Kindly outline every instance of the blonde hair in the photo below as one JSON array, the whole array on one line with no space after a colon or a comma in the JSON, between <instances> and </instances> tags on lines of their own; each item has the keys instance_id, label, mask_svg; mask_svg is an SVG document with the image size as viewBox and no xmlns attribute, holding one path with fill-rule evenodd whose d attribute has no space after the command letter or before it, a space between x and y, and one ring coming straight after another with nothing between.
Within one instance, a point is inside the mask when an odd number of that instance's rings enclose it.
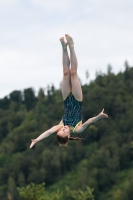
<instances>
[{"instance_id":1,"label":"blonde hair","mask_svg":"<svg viewBox=\"0 0 133 200\"><path fill-rule=\"evenodd\" d=\"M84 138L74 137L70 137L66 136L66 137L59 136L57 133L56 138L59 145L60 146L67 146L70 140L71 141L81 141L86 139Z\"/></svg>"}]
</instances>

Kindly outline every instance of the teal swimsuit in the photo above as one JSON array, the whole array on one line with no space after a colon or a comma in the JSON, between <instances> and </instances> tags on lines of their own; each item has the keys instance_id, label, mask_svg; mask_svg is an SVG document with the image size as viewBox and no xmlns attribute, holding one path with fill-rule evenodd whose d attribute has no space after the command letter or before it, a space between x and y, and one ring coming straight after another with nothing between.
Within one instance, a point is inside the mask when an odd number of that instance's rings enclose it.
<instances>
[{"instance_id":1,"label":"teal swimsuit","mask_svg":"<svg viewBox=\"0 0 133 200\"><path fill-rule=\"evenodd\" d=\"M79 101L75 99L75 98L71 92L66 99L64 101L64 114L62 118L63 125L72 126L73 128L73 132L74 132L77 126L82 120L82 116L81 112L82 102Z\"/></svg>"}]
</instances>

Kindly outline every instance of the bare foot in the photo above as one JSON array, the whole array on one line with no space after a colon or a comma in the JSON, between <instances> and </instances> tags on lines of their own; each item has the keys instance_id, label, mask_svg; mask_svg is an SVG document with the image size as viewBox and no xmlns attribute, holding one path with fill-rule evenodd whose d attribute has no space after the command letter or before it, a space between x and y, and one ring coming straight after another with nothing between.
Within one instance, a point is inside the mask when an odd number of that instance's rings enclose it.
<instances>
[{"instance_id":1,"label":"bare foot","mask_svg":"<svg viewBox=\"0 0 133 200\"><path fill-rule=\"evenodd\" d=\"M69 46L74 46L74 43L72 37L67 34L65 34L66 39Z\"/></svg>"},{"instance_id":2,"label":"bare foot","mask_svg":"<svg viewBox=\"0 0 133 200\"><path fill-rule=\"evenodd\" d=\"M66 49L67 48L67 44L64 40L64 37L61 37L60 40L61 43L63 48Z\"/></svg>"}]
</instances>

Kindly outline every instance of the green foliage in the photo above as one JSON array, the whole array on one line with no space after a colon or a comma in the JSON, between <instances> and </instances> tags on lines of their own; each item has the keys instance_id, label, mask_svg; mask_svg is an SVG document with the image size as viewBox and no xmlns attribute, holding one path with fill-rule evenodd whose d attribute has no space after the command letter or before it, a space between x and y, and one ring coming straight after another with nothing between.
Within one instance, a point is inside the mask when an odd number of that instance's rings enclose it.
<instances>
[{"instance_id":1,"label":"green foliage","mask_svg":"<svg viewBox=\"0 0 133 200\"><path fill-rule=\"evenodd\" d=\"M36 99L34 90L31 88L27 88L29 89L25 89L24 92L24 102L26 106L27 110L29 110L33 108L35 104Z\"/></svg>"},{"instance_id":2,"label":"green foliage","mask_svg":"<svg viewBox=\"0 0 133 200\"><path fill-rule=\"evenodd\" d=\"M63 192L60 192L59 190L49 193L46 190L44 186L45 185L44 183L40 184L36 184L32 183L31 184L25 187L17 188L19 192L19 195L25 199L26 200L61 200L63 196ZM80 189L76 191L77 190L71 190L67 185L64 192L64 195L69 197L70 198L77 200L94 200L93 189L90 189L88 186L85 191L84 191Z\"/></svg>"},{"instance_id":3,"label":"green foliage","mask_svg":"<svg viewBox=\"0 0 133 200\"><path fill-rule=\"evenodd\" d=\"M14 198L16 191L16 184L13 178L11 177L8 178L8 184L7 182L8 186L8 198L10 195L10 199L14 199Z\"/></svg>"},{"instance_id":4,"label":"green foliage","mask_svg":"<svg viewBox=\"0 0 133 200\"><path fill-rule=\"evenodd\" d=\"M31 184L25 187L19 188L18 189L20 196L22 197L26 200L60 200L62 196L62 193L57 190L57 191L50 194L48 194L45 190L44 183L40 184L36 184L32 183Z\"/></svg>"},{"instance_id":5,"label":"green foliage","mask_svg":"<svg viewBox=\"0 0 133 200\"><path fill-rule=\"evenodd\" d=\"M94 200L94 195L92 194L93 190L94 189L91 189L88 187L87 186L86 191L84 191L80 189L78 191L74 190L70 190L70 189L67 185L66 190L66 191L73 199L78 200Z\"/></svg>"},{"instance_id":6,"label":"green foliage","mask_svg":"<svg viewBox=\"0 0 133 200\"><path fill-rule=\"evenodd\" d=\"M0 199L5 200L15 198L12 200L21 200L16 191L16 187L24 187L32 182L39 184L45 181L48 190L57 191L58 188L62 192L67 184L73 190L78 191L80 189L84 191L87 186L94 188L95 200L103 200L107 199L105 194L112 190L110 199L116 198L130 200L132 195L132 182L129 175L120 180L124 184L121 187L119 180L122 173L132 169L133 165L133 104L132 92L133 90L133 69L126 61L125 66L125 71L116 75L112 72L112 68L109 64L106 75L100 72L97 73L96 79L88 84L82 86L84 96L82 113L83 115L83 122L99 113L104 108L109 117L108 119L103 119L88 127L80 136L87 139L82 142L71 142L68 147L59 147L56 141L55 134L37 143L33 149L29 149L30 140L36 137L46 130L59 123L63 113L63 102L60 90L56 90L54 86L48 86L45 90L41 88L36 97L34 89L30 88L20 91L15 90L7 96L0 100ZM114 189L115 184L119 186ZM64 195L63 200L67 200Z\"/></svg>"},{"instance_id":7,"label":"green foliage","mask_svg":"<svg viewBox=\"0 0 133 200\"><path fill-rule=\"evenodd\" d=\"M20 196L27 200L42 200L42 197L45 195L44 184L41 184L37 185L33 183L31 183L31 184L25 187L19 188L18 189Z\"/></svg>"},{"instance_id":8,"label":"green foliage","mask_svg":"<svg viewBox=\"0 0 133 200\"><path fill-rule=\"evenodd\" d=\"M16 91L18 90L14 91L11 93L10 94L10 100L13 101L14 101L20 104L22 103L22 92L20 91Z\"/></svg>"},{"instance_id":9,"label":"green foliage","mask_svg":"<svg viewBox=\"0 0 133 200\"><path fill-rule=\"evenodd\" d=\"M114 185L111 192L113 193L108 192L111 194L107 196L109 197L108 198L106 197L108 200L132 200L133 194L132 185L133 187L133 170L129 169L131 170L127 170L123 171L120 175L119 173L119 178L117 184L118 185Z\"/></svg>"}]
</instances>

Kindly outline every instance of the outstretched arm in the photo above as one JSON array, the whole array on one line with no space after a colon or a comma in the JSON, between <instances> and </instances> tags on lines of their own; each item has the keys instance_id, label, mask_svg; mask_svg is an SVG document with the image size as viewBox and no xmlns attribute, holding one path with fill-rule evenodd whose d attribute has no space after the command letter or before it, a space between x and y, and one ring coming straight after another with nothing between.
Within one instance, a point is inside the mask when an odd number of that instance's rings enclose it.
<instances>
[{"instance_id":1,"label":"outstretched arm","mask_svg":"<svg viewBox=\"0 0 133 200\"><path fill-rule=\"evenodd\" d=\"M104 109L100 112L102 113L98 113L100 114L96 116L87 120L84 124L81 125L76 128L76 133L80 133L84 131L87 127L89 125L97 121L102 118L108 118L108 115L104 113Z\"/></svg>"},{"instance_id":2,"label":"outstretched arm","mask_svg":"<svg viewBox=\"0 0 133 200\"><path fill-rule=\"evenodd\" d=\"M50 129L41 134L38 138L30 140L32 141L30 147L31 148L38 142L43 139L47 137L56 132L58 132L58 131L61 127L60 123L59 125L54 126Z\"/></svg>"}]
</instances>

